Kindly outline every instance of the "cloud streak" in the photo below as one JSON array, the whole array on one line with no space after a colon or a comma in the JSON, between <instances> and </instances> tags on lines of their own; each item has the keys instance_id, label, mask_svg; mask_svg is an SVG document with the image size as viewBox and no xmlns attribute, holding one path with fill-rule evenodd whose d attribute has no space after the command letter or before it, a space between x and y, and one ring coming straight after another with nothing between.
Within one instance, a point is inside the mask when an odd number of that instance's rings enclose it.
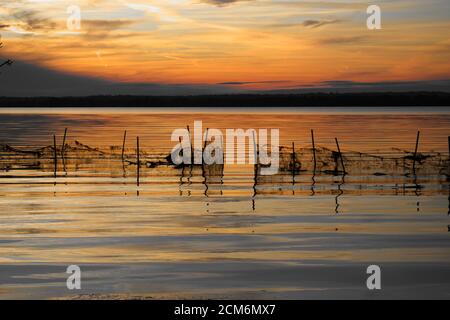
<instances>
[{"instance_id":1,"label":"cloud streak","mask_svg":"<svg viewBox=\"0 0 450 320\"><path fill-rule=\"evenodd\" d=\"M306 20L301 24L305 27L316 28L318 28L322 26L338 23L341 21L337 20L330 20L326 21L312 20Z\"/></svg>"},{"instance_id":2,"label":"cloud streak","mask_svg":"<svg viewBox=\"0 0 450 320\"><path fill-rule=\"evenodd\" d=\"M210 4L221 7L233 4L240 2L247 1L253 1L251 0L202 0L203 4L204 3Z\"/></svg>"}]
</instances>

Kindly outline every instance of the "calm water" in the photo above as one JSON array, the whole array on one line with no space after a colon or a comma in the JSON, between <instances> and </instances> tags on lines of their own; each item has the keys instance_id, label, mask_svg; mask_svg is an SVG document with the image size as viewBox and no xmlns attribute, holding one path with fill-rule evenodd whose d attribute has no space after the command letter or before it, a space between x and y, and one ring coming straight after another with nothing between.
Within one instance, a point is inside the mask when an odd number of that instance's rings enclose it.
<instances>
[{"instance_id":1,"label":"calm water","mask_svg":"<svg viewBox=\"0 0 450 320\"><path fill-rule=\"evenodd\" d=\"M3 150L0 154L0 298L49 298L96 294L100 297L127 297L140 295L159 298L413 298L450 298L450 189L448 179L448 137L450 133L450 109L440 109L434 112L386 112L368 109L357 114L335 108L332 112L311 112L293 111L280 113L254 110L250 112L235 110L226 113L189 110L177 114L168 110L129 112L113 110L87 112L35 110L31 113L3 110L0 114L0 143L21 150L32 150L52 145L54 133L60 147L64 130L68 128L67 144L71 147L64 161L58 159L56 177L52 153L45 153L40 157ZM280 145L289 146L294 141L306 169L295 174L283 173L269 179L255 178L252 165L226 166L221 174L206 177L196 169L187 173L167 166L141 168L138 186L136 165L121 162L120 156L123 134L127 129L126 158L131 161L135 154L135 137L140 136L141 155L144 159L167 154L175 144L169 138L174 129L193 125L194 120L203 120L203 128L280 128ZM315 130L316 146L336 150L334 138L338 138L350 171L356 166L352 161L375 166L378 174L360 168L344 176L323 171L313 175L310 166L311 130ZM417 130L421 131L419 152L434 156L417 165L416 175L411 174L411 162L396 159L395 169L385 157L382 164L359 154L360 161L353 155L360 152L400 159L414 151ZM373 293L366 288L366 267L376 263L382 267L382 291ZM82 268L82 290L74 292L66 289L66 267L73 263Z\"/></svg>"}]
</instances>

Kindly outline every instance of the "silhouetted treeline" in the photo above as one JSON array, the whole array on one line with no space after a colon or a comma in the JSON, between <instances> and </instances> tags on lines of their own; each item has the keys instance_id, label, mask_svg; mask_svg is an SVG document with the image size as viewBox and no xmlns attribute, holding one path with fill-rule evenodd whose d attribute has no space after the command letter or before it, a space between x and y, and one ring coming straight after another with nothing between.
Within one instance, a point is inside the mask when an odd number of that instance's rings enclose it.
<instances>
[{"instance_id":1,"label":"silhouetted treeline","mask_svg":"<svg viewBox=\"0 0 450 320\"><path fill-rule=\"evenodd\" d=\"M402 93L316 93L294 94L241 94L219 95L187 96L100 96L78 97L32 97L26 98L0 97L0 107L287 107L336 106L450 106L450 93L442 92L404 92Z\"/></svg>"}]
</instances>

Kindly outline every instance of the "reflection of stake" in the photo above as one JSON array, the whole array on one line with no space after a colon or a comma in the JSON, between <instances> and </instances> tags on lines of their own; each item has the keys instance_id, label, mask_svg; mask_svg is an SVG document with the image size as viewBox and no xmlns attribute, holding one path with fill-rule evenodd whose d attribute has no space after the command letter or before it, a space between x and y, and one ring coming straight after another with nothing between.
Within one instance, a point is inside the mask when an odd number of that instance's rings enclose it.
<instances>
[{"instance_id":1,"label":"reflection of stake","mask_svg":"<svg viewBox=\"0 0 450 320\"><path fill-rule=\"evenodd\" d=\"M255 199L257 194L256 185L257 187L258 173L258 168L259 150L259 146L257 143L255 135L255 131L252 131L253 137L253 141L254 161L254 180L253 189L252 204L252 208L254 212L255 210Z\"/></svg>"},{"instance_id":2,"label":"reflection of stake","mask_svg":"<svg viewBox=\"0 0 450 320\"><path fill-rule=\"evenodd\" d=\"M315 194L315 186L316 182L315 179L315 175L314 173L312 177L311 192L311 196L314 196Z\"/></svg>"},{"instance_id":3,"label":"reflection of stake","mask_svg":"<svg viewBox=\"0 0 450 320\"><path fill-rule=\"evenodd\" d=\"M417 134L415 149L414 155L413 158L413 172L415 176L415 167L417 154L419 142L420 136L420 131L418 131Z\"/></svg>"},{"instance_id":4,"label":"reflection of stake","mask_svg":"<svg viewBox=\"0 0 450 320\"><path fill-rule=\"evenodd\" d=\"M345 173L342 177L341 183L339 184L338 185L338 193L336 197L335 198L335 205L336 203L335 212L337 214L339 214L339 209L340 205L338 199L342 196L344 192L341 187L344 185L345 181Z\"/></svg>"},{"instance_id":5,"label":"reflection of stake","mask_svg":"<svg viewBox=\"0 0 450 320\"><path fill-rule=\"evenodd\" d=\"M421 187L417 182L417 177L414 173L413 185L414 183L415 188L414 190L416 197L420 198L420 193ZM420 203L419 198L416 204L417 206L417 212L421 211L420 210Z\"/></svg>"}]
</instances>

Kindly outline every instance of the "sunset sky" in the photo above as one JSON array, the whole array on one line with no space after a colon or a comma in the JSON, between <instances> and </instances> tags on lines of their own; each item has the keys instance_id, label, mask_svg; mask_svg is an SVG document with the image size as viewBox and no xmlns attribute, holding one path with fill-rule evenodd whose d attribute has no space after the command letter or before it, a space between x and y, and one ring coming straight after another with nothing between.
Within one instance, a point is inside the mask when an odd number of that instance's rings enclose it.
<instances>
[{"instance_id":1,"label":"sunset sky","mask_svg":"<svg viewBox=\"0 0 450 320\"><path fill-rule=\"evenodd\" d=\"M401 82L443 80L450 78L450 0L343 1L247 0L6 0L0 0L0 31L4 47L0 50L3 57L16 60L20 69L21 63L42 70L53 70L74 76L87 77L119 83L166 85L207 86L212 88L253 89L286 89L329 86L336 83ZM367 6L375 3L382 8L382 30L368 30L366 26ZM67 29L67 8L72 5L80 6L82 18L80 32L72 32Z\"/></svg>"}]
</instances>

